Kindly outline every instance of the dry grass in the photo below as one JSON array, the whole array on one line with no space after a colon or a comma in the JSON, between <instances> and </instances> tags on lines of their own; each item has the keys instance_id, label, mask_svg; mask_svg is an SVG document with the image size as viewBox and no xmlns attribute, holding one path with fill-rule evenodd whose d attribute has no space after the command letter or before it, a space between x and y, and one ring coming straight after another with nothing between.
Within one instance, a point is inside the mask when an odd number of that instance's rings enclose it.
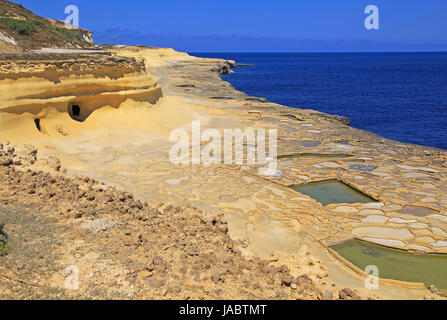
<instances>
[{"instance_id":1,"label":"dry grass","mask_svg":"<svg viewBox=\"0 0 447 320\"><path fill-rule=\"evenodd\" d=\"M63 232L62 228L57 226L52 219L43 217L23 208L7 209L0 207L0 221L5 224L3 232L8 235L8 243L3 245L8 248L4 255L0 257L0 299L56 299L65 297L63 291L53 288L46 287L45 284L55 272L61 272L61 267L57 262L58 254L55 252L58 245L57 237Z\"/></svg>"}]
</instances>

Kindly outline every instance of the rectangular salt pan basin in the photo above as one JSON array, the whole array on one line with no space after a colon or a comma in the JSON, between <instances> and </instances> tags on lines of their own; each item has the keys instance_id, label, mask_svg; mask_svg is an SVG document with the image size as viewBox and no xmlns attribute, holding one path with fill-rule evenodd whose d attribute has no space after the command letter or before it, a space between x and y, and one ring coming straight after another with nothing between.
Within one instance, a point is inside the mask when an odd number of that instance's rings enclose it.
<instances>
[{"instance_id":1,"label":"rectangular salt pan basin","mask_svg":"<svg viewBox=\"0 0 447 320\"><path fill-rule=\"evenodd\" d=\"M362 203L377 202L376 200L361 192L340 181L336 180L327 181L315 182L302 185L292 186L292 188L296 191L309 196L319 202L325 205L336 203Z\"/></svg>"},{"instance_id":2,"label":"rectangular salt pan basin","mask_svg":"<svg viewBox=\"0 0 447 320\"><path fill-rule=\"evenodd\" d=\"M377 266L379 270L379 278L386 279L390 279L402 281L424 283L427 287L434 285L441 289L447 289L447 278L446 274L447 268L447 256L439 254L423 254L413 253L402 250L393 249L373 244L359 240L354 240L330 247L344 258L362 270L371 265Z\"/></svg>"}]
</instances>

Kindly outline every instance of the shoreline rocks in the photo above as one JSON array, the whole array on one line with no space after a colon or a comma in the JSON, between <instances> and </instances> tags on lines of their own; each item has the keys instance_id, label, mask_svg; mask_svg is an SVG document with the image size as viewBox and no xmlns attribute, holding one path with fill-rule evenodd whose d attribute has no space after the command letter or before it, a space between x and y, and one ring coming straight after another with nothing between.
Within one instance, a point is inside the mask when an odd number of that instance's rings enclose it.
<instances>
[{"instance_id":1,"label":"shoreline rocks","mask_svg":"<svg viewBox=\"0 0 447 320\"><path fill-rule=\"evenodd\" d=\"M68 226L80 219L79 232L71 226L67 229L70 241L58 240L63 248L82 236L85 253L101 250L105 258L115 260L115 268L122 270L117 273L121 275L136 287L150 289L146 294L136 293L130 296L135 299L142 298L153 298L162 293L167 297L184 299L185 297L238 299L250 297L260 299L315 299L328 298L314 281L306 275L293 277L285 265L274 267L259 258L246 259L235 249L236 245L228 234L228 226L221 214L208 219L198 210L190 206L178 207L162 204L148 204L135 199L132 194L106 186L88 177L80 177L73 178L61 175L60 167L50 166L47 173L28 166L13 163L0 168L0 175L4 182L0 187L0 208L14 208L21 205L26 206L31 213L38 216L43 214L57 219L58 223ZM0 160L13 158L19 148L3 142ZM94 277L91 279L105 291L119 289L105 279L100 281ZM36 158L35 149L27 147L22 155L26 161ZM170 285L169 276L176 280L177 286ZM94 258L95 265L101 264L102 259ZM143 263L142 268L133 269L139 263ZM38 163L47 163L43 160Z\"/></svg>"}]
</instances>

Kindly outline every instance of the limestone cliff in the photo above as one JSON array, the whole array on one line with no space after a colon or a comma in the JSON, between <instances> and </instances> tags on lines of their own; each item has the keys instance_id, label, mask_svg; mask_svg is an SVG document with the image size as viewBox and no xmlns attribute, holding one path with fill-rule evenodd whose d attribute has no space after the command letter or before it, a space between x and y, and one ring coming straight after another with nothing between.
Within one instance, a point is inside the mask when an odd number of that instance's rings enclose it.
<instances>
[{"instance_id":1,"label":"limestone cliff","mask_svg":"<svg viewBox=\"0 0 447 320\"><path fill-rule=\"evenodd\" d=\"M83 122L96 110L107 106L117 108L127 99L155 103L162 95L161 88L155 80L147 74L144 64L132 58L127 58L112 56L106 53L93 55L85 54L68 55L64 54L16 54L0 55L0 110L3 115L0 119L3 128L17 128L17 126L11 126L10 117L18 116L26 119L20 123L33 130L38 130L46 135L63 134L45 123L53 113L76 122Z\"/></svg>"}]
</instances>

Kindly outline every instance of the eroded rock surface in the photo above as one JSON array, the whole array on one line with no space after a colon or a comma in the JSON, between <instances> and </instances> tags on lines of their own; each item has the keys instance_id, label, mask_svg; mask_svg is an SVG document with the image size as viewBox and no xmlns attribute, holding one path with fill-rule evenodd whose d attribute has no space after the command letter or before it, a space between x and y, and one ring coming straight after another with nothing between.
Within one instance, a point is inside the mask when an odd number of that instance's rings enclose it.
<instances>
[{"instance_id":1,"label":"eroded rock surface","mask_svg":"<svg viewBox=\"0 0 447 320\"><path fill-rule=\"evenodd\" d=\"M27 197L44 197L45 201L32 202L36 212L45 212L44 204L49 203L60 213L61 225L71 224L82 236L66 235L77 245L65 255L66 264L76 264L80 258L90 269L101 254L111 261L119 261L112 254L130 257L136 251L143 253L144 265L152 258L145 239L160 243L155 249L161 253L167 245L167 256L180 257L184 254L194 260L219 246L225 251L216 251L218 256L240 251L240 261L268 261L267 265L280 269L261 273L263 278L274 273L272 282L260 284L263 294L256 290L243 291L245 276L235 273L236 288L226 289L228 274L223 270L202 268L196 260L183 264L194 277L182 283L182 287L195 287L188 294L195 297L255 297L356 298L350 291L339 292L339 288L358 290L361 297L367 297L371 293L364 289L363 278L354 276L327 252L327 246L356 236L368 241L400 248L429 252L447 252L445 241L447 226L445 186L447 157L445 151L399 143L347 126L347 119L310 110L288 108L239 92L220 78L220 74L228 71L236 63L217 59L200 59L168 49L130 47L109 49L111 54L131 58L150 74L152 88L162 92L158 103L135 101L131 89L120 93L121 98L113 103L114 108L100 107L81 123L67 117L66 100L57 114L39 114L41 130L29 119L19 113L0 113L5 118L0 133L13 141L32 140L46 157L18 161L18 156L5 151L1 160L8 180L7 207L21 199L32 201ZM194 120L201 120L202 129L211 128L221 131L230 128L277 129L279 161L275 175L259 175L259 165L228 165L224 164L179 166L168 161L171 144L167 138L173 129L190 127ZM293 190L288 186L331 179L339 180L378 201L373 203L353 204L337 203L325 206L308 196ZM187 234L190 225L200 230L199 234L211 234L196 244L197 236L185 248L169 247L181 235ZM79 228L82 223L105 218L119 222L113 228L98 233ZM423 297L427 292L393 286L388 292L384 289L379 293L385 297ZM166 282L160 273L154 276L146 267L141 267L142 277L153 287L163 288ZM105 79L102 84L109 86L130 84L136 78L126 76L116 79ZM59 176L49 198L41 181L48 178L47 174ZM313 295L300 292L300 284L308 284L301 276L309 277L316 287ZM430 213L418 215L401 211L407 206L428 208ZM152 239L145 228L156 235L158 229L167 231L165 235ZM17 169L22 162L30 166L30 172ZM61 82L52 85L66 90L67 83ZM224 223L216 222L213 226L213 218L223 216ZM174 279L186 270L171 271ZM126 272L104 263L115 273ZM212 286L207 287L210 282L222 287L223 292ZM8 103L15 104L20 97L15 95ZM237 260L232 260L246 274L246 270ZM134 228L135 233L123 231L126 226ZM129 290L129 296L142 297L134 291ZM30 130L20 129L23 120ZM114 187L97 184L96 179ZM190 224L180 217L197 221ZM232 250L228 249L226 242L231 240ZM93 76L88 81L103 81ZM105 93L114 94L115 90L106 89ZM260 270L255 263L250 270ZM208 248L199 252L191 248ZM205 274L204 278L197 278L196 274ZM148 80L147 75L139 74L141 78ZM70 101L78 99L75 92ZM224 240L213 243L214 238ZM203 295L197 294L204 288Z\"/></svg>"},{"instance_id":2,"label":"eroded rock surface","mask_svg":"<svg viewBox=\"0 0 447 320\"><path fill-rule=\"evenodd\" d=\"M18 298L30 290L44 298L78 297L85 298L146 298L185 299L189 298L262 299L332 299L337 289L321 283L327 275L319 273L319 262L312 260L315 272L307 270L307 274L299 274L286 266L257 258L244 258L238 250L236 243L229 237L227 224L221 215L208 218L199 210L189 205L178 207L170 205L141 202L129 193L107 186L87 177L70 178L62 175L51 167L45 167L46 161L37 161L43 164L43 171L5 161L17 156L14 146L4 143L0 159L4 163L0 168L0 174L3 182L0 186L0 219L11 220L11 229L12 249L5 258L0 259L0 273L8 274L10 280L1 281L1 298ZM51 247L51 252L38 252L26 257L27 263L34 264L41 254L56 256L50 266L40 261L38 267L26 273L26 283L14 281L17 275L14 270L8 267L21 260L20 239L34 231L28 230L23 234L17 234L16 215L22 215L26 220L47 219L44 227L55 232L60 224L65 226L63 232L58 236L56 245ZM65 279L74 265L81 272L80 287L77 291L65 290ZM38 246L44 234L38 234L28 246ZM37 285L30 288L28 282Z\"/></svg>"}]
</instances>

